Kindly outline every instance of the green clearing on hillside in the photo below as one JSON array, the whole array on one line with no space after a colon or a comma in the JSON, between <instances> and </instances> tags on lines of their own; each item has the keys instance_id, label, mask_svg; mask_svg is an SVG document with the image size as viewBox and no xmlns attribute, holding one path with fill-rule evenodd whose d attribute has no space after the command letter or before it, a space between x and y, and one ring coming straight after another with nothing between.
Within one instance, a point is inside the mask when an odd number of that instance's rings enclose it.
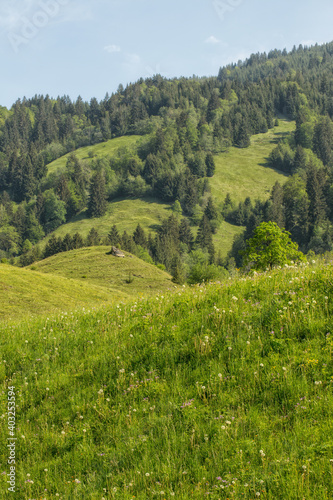
<instances>
[{"instance_id":1,"label":"green clearing on hillside","mask_svg":"<svg viewBox=\"0 0 333 500\"><path fill-rule=\"evenodd\" d=\"M0 330L0 378L3 394L2 413L6 413L8 388L14 386L17 408L17 443L16 498L149 500L154 498L187 500L204 498L246 500L261 498L269 500L331 499L333 490L333 403L332 316L333 312L332 269L330 264L272 271L259 276L247 277L209 285L180 289L176 292L96 311L55 316ZM3 424L0 428L2 474L8 473L7 426ZM1 475L2 499L12 498L14 494L7 492L6 475Z\"/></svg>"},{"instance_id":2,"label":"green clearing on hillside","mask_svg":"<svg viewBox=\"0 0 333 500\"><path fill-rule=\"evenodd\" d=\"M100 158L114 155L117 150L121 147L130 146L134 144L139 140L141 136L134 135L130 136L126 136L115 138L105 142L99 143L95 145L83 147L78 149L74 151L75 155L81 160L85 160L91 162L93 158L89 158L89 153ZM48 166L48 175L55 173L58 173L65 170L68 156L73 153L69 153L65 155L52 162Z\"/></svg>"},{"instance_id":3,"label":"green clearing on hillside","mask_svg":"<svg viewBox=\"0 0 333 500\"><path fill-rule=\"evenodd\" d=\"M288 135L295 130L295 122L284 119L279 119L279 126L275 127L264 134L255 135L251 137L251 145L247 148L243 149L232 147L225 152L220 154L215 157L216 171L213 178L210 182L212 194L219 202L223 201L228 191L235 202L244 201L249 196L252 200L259 199L263 200L267 199L274 184L278 180L282 185L288 178L284 173L276 171L267 166L267 160L269 155L276 145L278 139Z\"/></svg>"},{"instance_id":4,"label":"green clearing on hillside","mask_svg":"<svg viewBox=\"0 0 333 500\"><path fill-rule=\"evenodd\" d=\"M90 247L57 254L31 266L41 273L48 273L78 280L82 280L86 282L119 292L120 296L122 294L138 297L143 294L161 292L174 287L170 275L153 265L147 263L140 259L124 251L125 258L118 258L108 254L110 250L110 246L102 246L98 247Z\"/></svg>"},{"instance_id":5,"label":"green clearing on hillside","mask_svg":"<svg viewBox=\"0 0 333 500\"><path fill-rule=\"evenodd\" d=\"M161 223L161 221L171 215L171 209L170 205L160 202L156 199L145 198L133 200L129 199L116 200L109 204L107 213L103 217L97 218L85 218L85 213L80 214L69 222L56 229L52 234L63 237L67 233L73 234L77 232L86 237L92 227L98 230L101 237L106 237L115 223L120 234L125 231L132 235L139 222L144 231L153 232ZM40 242L42 247L45 245L51 235L49 235Z\"/></svg>"},{"instance_id":6,"label":"green clearing on hillside","mask_svg":"<svg viewBox=\"0 0 333 500\"><path fill-rule=\"evenodd\" d=\"M237 203L244 201L246 197L250 196L253 202L256 199L264 200L268 198L272 188L277 180L281 184L285 183L288 178L284 173L276 171L267 166L267 160L269 155L276 145L279 138L286 137L295 130L295 122L287 120L283 118L279 120L279 125L265 134L259 134L251 137L251 146L245 149L235 148L236 147L229 148L227 152L220 154L215 157L216 170L214 177L210 180L211 192L217 203L221 204L224 200L227 193L229 192L233 201ZM213 239L216 251L221 252L221 256L225 257L231 248L235 236L241 234L245 228L232 225L227 222L223 222L217 232Z\"/></svg>"},{"instance_id":7,"label":"green clearing on hillside","mask_svg":"<svg viewBox=\"0 0 333 500\"><path fill-rule=\"evenodd\" d=\"M117 289L111 289L107 290L93 284L84 283L71 279L67 279L60 276L43 274L38 272L25 269L18 268L0 263L0 320L20 319L29 316L38 316L44 314L51 314L57 311L68 311L82 306L89 307L96 307L105 304L111 304L117 301L125 299L128 295L124 292L121 292Z\"/></svg>"}]
</instances>

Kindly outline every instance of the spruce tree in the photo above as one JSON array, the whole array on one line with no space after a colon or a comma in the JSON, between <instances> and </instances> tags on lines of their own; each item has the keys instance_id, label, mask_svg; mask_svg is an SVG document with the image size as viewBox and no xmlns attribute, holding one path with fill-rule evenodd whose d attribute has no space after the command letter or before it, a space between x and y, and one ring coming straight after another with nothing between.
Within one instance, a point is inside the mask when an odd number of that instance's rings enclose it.
<instances>
[{"instance_id":1,"label":"spruce tree","mask_svg":"<svg viewBox=\"0 0 333 500\"><path fill-rule=\"evenodd\" d=\"M106 214L107 206L107 202L105 180L104 176L101 171L97 171L93 178L91 182L90 192L90 196L88 208L88 212L91 217L100 217Z\"/></svg>"},{"instance_id":2,"label":"spruce tree","mask_svg":"<svg viewBox=\"0 0 333 500\"><path fill-rule=\"evenodd\" d=\"M93 227L92 227L89 232L87 238L87 246L98 246L100 242L100 239L98 231Z\"/></svg>"},{"instance_id":3,"label":"spruce tree","mask_svg":"<svg viewBox=\"0 0 333 500\"><path fill-rule=\"evenodd\" d=\"M215 168L216 168L214 159L213 154L209 152L206 156L205 162L206 164L207 173L207 177L213 177L213 176L215 172Z\"/></svg>"},{"instance_id":4,"label":"spruce tree","mask_svg":"<svg viewBox=\"0 0 333 500\"><path fill-rule=\"evenodd\" d=\"M179 228L179 238L180 242L186 244L188 248L189 252L191 248L194 240L194 239L190 226L188 219L184 218L181 221Z\"/></svg>"},{"instance_id":5,"label":"spruce tree","mask_svg":"<svg viewBox=\"0 0 333 500\"><path fill-rule=\"evenodd\" d=\"M141 247L146 248L147 246L147 240L145 232L142 227L138 224L135 230L133 235L133 239L136 245L140 245Z\"/></svg>"},{"instance_id":6,"label":"spruce tree","mask_svg":"<svg viewBox=\"0 0 333 500\"><path fill-rule=\"evenodd\" d=\"M119 246L120 242L121 242L121 238L117 229L116 225L113 225L108 235L109 243L110 241L111 246ZM123 233L127 235L127 233L125 232ZM124 246L123 248L125 248Z\"/></svg>"},{"instance_id":7,"label":"spruce tree","mask_svg":"<svg viewBox=\"0 0 333 500\"><path fill-rule=\"evenodd\" d=\"M207 205L204 212L207 217L210 221L218 218L218 211L213 201L212 197L209 197Z\"/></svg>"}]
</instances>

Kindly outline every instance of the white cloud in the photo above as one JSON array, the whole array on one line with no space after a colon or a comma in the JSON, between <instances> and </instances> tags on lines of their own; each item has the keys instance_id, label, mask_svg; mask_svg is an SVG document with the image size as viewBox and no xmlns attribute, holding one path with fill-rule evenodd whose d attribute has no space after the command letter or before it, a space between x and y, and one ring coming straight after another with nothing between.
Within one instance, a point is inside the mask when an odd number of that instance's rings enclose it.
<instances>
[{"instance_id":1,"label":"white cloud","mask_svg":"<svg viewBox=\"0 0 333 500\"><path fill-rule=\"evenodd\" d=\"M221 41L214 36L212 35L206 39L205 42L205 43L212 44L216 44L221 43L219 42Z\"/></svg>"},{"instance_id":2,"label":"white cloud","mask_svg":"<svg viewBox=\"0 0 333 500\"><path fill-rule=\"evenodd\" d=\"M112 44L114 45L109 45L104 47L104 50L109 53L117 53L121 52L121 48L119 46Z\"/></svg>"}]
</instances>

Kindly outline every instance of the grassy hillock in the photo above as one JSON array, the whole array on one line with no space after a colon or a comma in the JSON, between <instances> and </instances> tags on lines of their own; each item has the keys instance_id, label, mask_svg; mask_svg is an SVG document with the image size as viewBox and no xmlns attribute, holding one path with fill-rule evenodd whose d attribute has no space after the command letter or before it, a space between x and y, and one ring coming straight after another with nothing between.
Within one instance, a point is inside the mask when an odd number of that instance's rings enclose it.
<instances>
[{"instance_id":1,"label":"grassy hillock","mask_svg":"<svg viewBox=\"0 0 333 500\"><path fill-rule=\"evenodd\" d=\"M263 275L233 279L226 282L180 289L175 293L162 294L98 311L64 314L1 329L0 377L3 394L7 395L7 386L14 386L17 408L17 459L16 494L18 498L107 499L203 499L248 499L263 498L273 500L330 499L333 490L333 404L332 315L333 311L332 268L331 263L272 271ZM11 498L11 493L6 492L7 427L0 427L3 498ZM6 413L4 396L2 404Z\"/></svg>"},{"instance_id":2,"label":"grassy hillock","mask_svg":"<svg viewBox=\"0 0 333 500\"><path fill-rule=\"evenodd\" d=\"M103 158L108 156L112 156L116 153L119 148L134 145L141 137L133 134L132 136L125 136L108 140L108 141L89 146L83 147L75 150L75 154L79 160L84 160L89 163L95 157ZM48 175L49 175L63 171L66 169L66 165L68 158L71 153L69 153L48 164Z\"/></svg>"},{"instance_id":3,"label":"grassy hillock","mask_svg":"<svg viewBox=\"0 0 333 500\"><path fill-rule=\"evenodd\" d=\"M120 259L107 254L111 247L91 247L58 254L35 264L25 269L18 268L7 265L0 264L0 292L2 299L0 305L0 320L16 319L31 315L35 316L58 311L68 311L82 306L95 308L105 304L112 304L128 298L173 288L170 275L154 266L145 262L140 259L125 252L126 258Z\"/></svg>"},{"instance_id":4,"label":"grassy hillock","mask_svg":"<svg viewBox=\"0 0 333 500\"><path fill-rule=\"evenodd\" d=\"M24 317L37 316L53 312L69 310L84 306L87 307L94 307L114 303L116 299L121 300L129 296L125 292L121 292L117 289L107 289L91 284L85 283L71 279L64 278L60 276L50 275L2 264L0 264L0 294L1 298L0 307L0 320L18 319Z\"/></svg>"},{"instance_id":5,"label":"grassy hillock","mask_svg":"<svg viewBox=\"0 0 333 500\"><path fill-rule=\"evenodd\" d=\"M29 267L37 270L42 273L57 275L78 280L83 281L115 291L125 295L138 296L141 294L161 291L161 292L174 287L170 275L154 266L124 251L126 258L118 258L109 254L110 246L101 246L78 249L54 255Z\"/></svg>"}]
</instances>

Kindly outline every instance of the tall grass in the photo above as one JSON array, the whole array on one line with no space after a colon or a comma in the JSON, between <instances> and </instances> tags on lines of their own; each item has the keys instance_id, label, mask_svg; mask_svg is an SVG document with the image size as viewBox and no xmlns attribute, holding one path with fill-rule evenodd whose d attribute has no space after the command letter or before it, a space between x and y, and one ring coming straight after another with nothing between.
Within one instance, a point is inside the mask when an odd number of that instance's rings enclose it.
<instances>
[{"instance_id":1,"label":"tall grass","mask_svg":"<svg viewBox=\"0 0 333 500\"><path fill-rule=\"evenodd\" d=\"M180 288L175 292L95 311L84 310L1 328L1 374L3 415L8 385L14 385L18 394L17 498L78 499L219 499L331 499L333 494L333 454L332 269L330 263L284 269L203 286ZM2 473L7 472L5 445L1 449ZM2 475L2 498L11 498ZM1 442L6 443L7 434L6 425L0 427Z\"/></svg>"}]
</instances>

